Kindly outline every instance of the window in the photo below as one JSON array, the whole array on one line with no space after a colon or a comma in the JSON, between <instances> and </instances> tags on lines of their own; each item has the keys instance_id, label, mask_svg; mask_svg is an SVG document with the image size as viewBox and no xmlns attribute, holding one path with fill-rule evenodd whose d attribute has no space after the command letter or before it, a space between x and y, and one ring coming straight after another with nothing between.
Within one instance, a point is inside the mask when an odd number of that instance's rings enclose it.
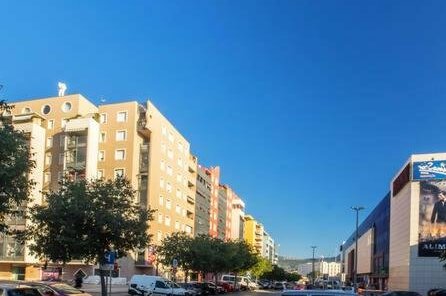
<instances>
[{"instance_id":1,"label":"window","mask_svg":"<svg viewBox=\"0 0 446 296\"><path fill-rule=\"evenodd\" d=\"M67 119L62 119L61 122L61 127L64 128L65 128L66 125L68 121Z\"/></svg>"},{"instance_id":2,"label":"window","mask_svg":"<svg viewBox=\"0 0 446 296\"><path fill-rule=\"evenodd\" d=\"M169 193L171 193L172 189L172 187L170 183L171 182L167 182L166 187L166 191Z\"/></svg>"},{"instance_id":3,"label":"window","mask_svg":"<svg viewBox=\"0 0 446 296\"><path fill-rule=\"evenodd\" d=\"M119 149L115 150L115 160L124 160L125 158L125 149Z\"/></svg>"},{"instance_id":4,"label":"window","mask_svg":"<svg viewBox=\"0 0 446 296\"><path fill-rule=\"evenodd\" d=\"M49 172L45 172L44 177L44 183L47 183L51 181L51 173Z\"/></svg>"},{"instance_id":5,"label":"window","mask_svg":"<svg viewBox=\"0 0 446 296\"><path fill-rule=\"evenodd\" d=\"M168 153L167 154L170 159L173 159L173 153L172 149L169 148Z\"/></svg>"},{"instance_id":6,"label":"window","mask_svg":"<svg viewBox=\"0 0 446 296\"><path fill-rule=\"evenodd\" d=\"M178 188L176 191L176 197L181 199L181 197L182 195L180 190Z\"/></svg>"},{"instance_id":7,"label":"window","mask_svg":"<svg viewBox=\"0 0 446 296\"><path fill-rule=\"evenodd\" d=\"M183 209L182 213L185 218L186 215L186 209Z\"/></svg>"},{"instance_id":8,"label":"window","mask_svg":"<svg viewBox=\"0 0 446 296\"><path fill-rule=\"evenodd\" d=\"M116 141L125 141L126 139L126 131L124 130L119 130L121 131L116 131Z\"/></svg>"},{"instance_id":9,"label":"window","mask_svg":"<svg viewBox=\"0 0 446 296\"><path fill-rule=\"evenodd\" d=\"M192 231L192 227L187 225L186 225L185 229L186 233L190 234Z\"/></svg>"},{"instance_id":10,"label":"window","mask_svg":"<svg viewBox=\"0 0 446 296\"><path fill-rule=\"evenodd\" d=\"M161 151L164 153L166 153L166 145L167 144L163 143L161 145Z\"/></svg>"},{"instance_id":11,"label":"window","mask_svg":"<svg viewBox=\"0 0 446 296\"><path fill-rule=\"evenodd\" d=\"M173 171L171 166L169 165L168 164L167 169L166 171L169 176L172 176Z\"/></svg>"},{"instance_id":12,"label":"window","mask_svg":"<svg viewBox=\"0 0 446 296\"><path fill-rule=\"evenodd\" d=\"M162 178L160 178L160 187L163 188L164 188L164 179Z\"/></svg>"},{"instance_id":13,"label":"window","mask_svg":"<svg viewBox=\"0 0 446 296\"><path fill-rule=\"evenodd\" d=\"M115 169L114 172L115 178L118 177L123 177L125 173L124 169Z\"/></svg>"},{"instance_id":14,"label":"window","mask_svg":"<svg viewBox=\"0 0 446 296\"><path fill-rule=\"evenodd\" d=\"M100 152L99 150L98 157L98 161L105 161L105 151L101 150Z\"/></svg>"},{"instance_id":15,"label":"window","mask_svg":"<svg viewBox=\"0 0 446 296\"><path fill-rule=\"evenodd\" d=\"M107 114L105 113L101 113L100 116L99 120L101 124L103 124L107 123Z\"/></svg>"},{"instance_id":16,"label":"window","mask_svg":"<svg viewBox=\"0 0 446 296\"><path fill-rule=\"evenodd\" d=\"M51 111L51 106L49 105L44 105L42 108L42 113L45 115L49 114Z\"/></svg>"},{"instance_id":17,"label":"window","mask_svg":"<svg viewBox=\"0 0 446 296\"><path fill-rule=\"evenodd\" d=\"M120 111L122 112L118 112L117 115L117 122L126 122L127 120L127 112L125 111Z\"/></svg>"},{"instance_id":18,"label":"window","mask_svg":"<svg viewBox=\"0 0 446 296\"><path fill-rule=\"evenodd\" d=\"M46 146L49 148L51 148L53 145L53 139L52 137L48 137L46 142Z\"/></svg>"},{"instance_id":19,"label":"window","mask_svg":"<svg viewBox=\"0 0 446 296\"><path fill-rule=\"evenodd\" d=\"M166 202L166 207L167 209L171 209L171 203L170 199L167 199Z\"/></svg>"},{"instance_id":20,"label":"window","mask_svg":"<svg viewBox=\"0 0 446 296\"><path fill-rule=\"evenodd\" d=\"M162 205L163 205L164 201L164 199L162 195L160 195L159 198L159 204Z\"/></svg>"},{"instance_id":21,"label":"window","mask_svg":"<svg viewBox=\"0 0 446 296\"><path fill-rule=\"evenodd\" d=\"M49 129L54 129L54 120L48 120L47 127Z\"/></svg>"},{"instance_id":22,"label":"window","mask_svg":"<svg viewBox=\"0 0 446 296\"><path fill-rule=\"evenodd\" d=\"M177 174L177 179L176 177L177 181L178 182L181 184L182 180L182 175L181 174Z\"/></svg>"},{"instance_id":23,"label":"window","mask_svg":"<svg viewBox=\"0 0 446 296\"><path fill-rule=\"evenodd\" d=\"M97 173L97 178L99 179L103 179L104 177L104 170L98 170Z\"/></svg>"},{"instance_id":24,"label":"window","mask_svg":"<svg viewBox=\"0 0 446 296\"><path fill-rule=\"evenodd\" d=\"M51 165L52 160L52 156L51 153L46 153L45 160L46 165Z\"/></svg>"},{"instance_id":25,"label":"window","mask_svg":"<svg viewBox=\"0 0 446 296\"><path fill-rule=\"evenodd\" d=\"M163 172L165 169L165 161L163 160L161 160L160 167L160 168Z\"/></svg>"},{"instance_id":26,"label":"window","mask_svg":"<svg viewBox=\"0 0 446 296\"><path fill-rule=\"evenodd\" d=\"M163 221L163 214L159 213L158 214L158 223L160 223L160 225Z\"/></svg>"},{"instance_id":27,"label":"window","mask_svg":"<svg viewBox=\"0 0 446 296\"><path fill-rule=\"evenodd\" d=\"M71 110L72 106L70 102L64 102L64 104L62 106L62 111L65 112L69 112Z\"/></svg>"},{"instance_id":28,"label":"window","mask_svg":"<svg viewBox=\"0 0 446 296\"><path fill-rule=\"evenodd\" d=\"M22 109L22 114L26 114L31 113L31 109L28 107L26 107Z\"/></svg>"},{"instance_id":29,"label":"window","mask_svg":"<svg viewBox=\"0 0 446 296\"><path fill-rule=\"evenodd\" d=\"M166 127L164 126L162 126L162 135L164 135L165 137L166 133Z\"/></svg>"},{"instance_id":30,"label":"window","mask_svg":"<svg viewBox=\"0 0 446 296\"><path fill-rule=\"evenodd\" d=\"M106 132L100 132L100 135L99 142L103 142L102 143L106 141Z\"/></svg>"},{"instance_id":31,"label":"window","mask_svg":"<svg viewBox=\"0 0 446 296\"><path fill-rule=\"evenodd\" d=\"M168 138L170 142L173 142L174 141L174 137L172 132L169 132L169 134Z\"/></svg>"},{"instance_id":32,"label":"window","mask_svg":"<svg viewBox=\"0 0 446 296\"><path fill-rule=\"evenodd\" d=\"M59 156L59 165L63 165L64 161L64 153L60 153Z\"/></svg>"},{"instance_id":33,"label":"window","mask_svg":"<svg viewBox=\"0 0 446 296\"><path fill-rule=\"evenodd\" d=\"M59 144L61 148L65 147L65 140L67 138L63 135L61 135L59 139L60 139L60 140Z\"/></svg>"},{"instance_id":34,"label":"window","mask_svg":"<svg viewBox=\"0 0 446 296\"><path fill-rule=\"evenodd\" d=\"M179 157L177 162L179 167L182 167L183 166L183 162L181 156L180 159Z\"/></svg>"},{"instance_id":35,"label":"window","mask_svg":"<svg viewBox=\"0 0 446 296\"><path fill-rule=\"evenodd\" d=\"M166 226L170 226L170 218L171 217L167 216L165 218L165 224Z\"/></svg>"},{"instance_id":36,"label":"window","mask_svg":"<svg viewBox=\"0 0 446 296\"><path fill-rule=\"evenodd\" d=\"M181 224L181 230L184 231L185 229L185 225L183 224Z\"/></svg>"},{"instance_id":37,"label":"window","mask_svg":"<svg viewBox=\"0 0 446 296\"><path fill-rule=\"evenodd\" d=\"M178 146L178 150L181 152L183 152L183 144L180 142L179 141L177 148Z\"/></svg>"},{"instance_id":38,"label":"window","mask_svg":"<svg viewBox=\"0 0 446 296\"><path fill-rule=\"evenodd\" d=\"M180 225L179 221L176 221L175 224L175 229L178 230L179 230L180 226Z\"/></svg>"},{"instance_id":39,"label":"window","mask_svg":"<svg viewBox=\"0 0 446 296\"><path fill-rule=\"evenodd\" d=\"M177 204L176 207L176 212L179 214L181 214L181 209L180 205Z\"/></svg>"}]
</instances>

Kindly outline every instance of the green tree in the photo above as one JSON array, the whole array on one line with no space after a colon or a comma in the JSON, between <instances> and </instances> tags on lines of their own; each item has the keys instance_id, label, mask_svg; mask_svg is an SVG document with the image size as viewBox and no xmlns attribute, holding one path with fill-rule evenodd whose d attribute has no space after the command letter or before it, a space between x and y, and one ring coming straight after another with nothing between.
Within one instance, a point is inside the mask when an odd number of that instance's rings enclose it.
<instances>
[{"instance_id":1,"label":"green tree","mask_svg":"<svg viewBox=\"0 0 446 296\"><path fill-rule=\"evenodd\" d=\"M298 281L302 278L300 274L290 272L286 272L285 277L286 281Z\"/></svg>"},{"instance_id":2,"label":"green tree","mask_svg":"<svg viewBox=\"0 0 446 296\"><path fill-rule=\"evenodd\" d=\"M227 263L227 270L231 271L235 274L235 278L234 287L238 286L237 285L237 275L248 270L257 264L259 258L251 246L243 240L233 241L227 242L228 248L226 253Z\"/></svg>"},{"instance_id":3,"label":"green tree","mask_svg":"<svg viewBox=\"0 0 446 296\"><path fill-rule=\"evenodd\" d=\"M271 271L265 274L265 277L270 280L280 281L284 281L286 278L286 273L284 269L276 265L273 265L273 267Z\"/></svg>"},{"instance_id":4,"label":"green tree","mask_svg":"<svg viewBox=\"0 0 446 296\"><path fill-rule=\"evenodd\" d=\"M186 282L188 277L189 272L192 268L193 264L192 263L193 258L192 257L191 246L193 238L192 238L184 232L176 232L167 237L163 239L160 246L158 247L157 252L160 262L165 266L172 266L174 259L177 260L178 266L185 272Z\"/></svg>"},{"instance_id":5,"label":"green tree","mask_svg":"<svg viewBox=\"0 0 446 296\"><path fill-rule=\"evenodd\" d=\"M63 182L58 191L46 194L46 203L42 205L37 205L31 209L31 217L32 224L25 233L25 237L30 240L30 251L42 259L64 264L74 259L103 264L105 263L104 252L116 249L118 257L126 256L129 252L146 247L150 241L150 237L148 233L149 222L153 217L153 210L143 209L135 203L135 192L127 179L118 178L114 180L70 181ZM106 296L104 273L101 269L101 281L102 295Z\"/></svg>"},{"instance_id":6,"label":"green tree","mask_svg":"<svg viewBox=\"0 0 446 296\"><path fill-rule=\"evenodd\" d=\"M260 257L257 260L259 261L249 270L252 275L256 277L256 279L271 271L272 271L272 265L268 259Z\"/></svg>"},{"instance_id":7,"label":"green tree","mask_svg":"<svg viewBox=\"0 0 446 296\"><path fill-rule=\"evenodd\" d=\"M0 101L0 218L0 232L4 232L9 229L7 223L6 217L12 215L19 214L21 208L25 206L30 199L30 193L34 183L29 177L30 173L35 166L34 162L31 158L29 143L29 136L24 132L14 129L12 123L10 114L12 107L8 105L5 101Z\"/></svg>"}]
</instances>

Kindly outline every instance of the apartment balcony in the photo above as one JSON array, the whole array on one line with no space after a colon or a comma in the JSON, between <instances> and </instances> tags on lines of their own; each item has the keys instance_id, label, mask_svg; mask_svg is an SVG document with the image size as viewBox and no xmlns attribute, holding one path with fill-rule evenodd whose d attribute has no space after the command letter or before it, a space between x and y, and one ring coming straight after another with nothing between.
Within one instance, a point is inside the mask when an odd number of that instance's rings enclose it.
<instances>
[{"instance_id":1,"label":"apartment balcony","mask_svg":"<svg viewBox=\"0 0 446 296\"><path fill-rule=\"evenodd\" d=\"M188 195L187 198L187 202L192 205L195 204L195 199Z\"/></svg>"},{"instance_id":2,"label":"apartment balcony","mask_svg":"<svg viewBox=\"0 0 446 296\"><path fill-rule=\"evenodd\" d=\"M137 127L138 133L142 136L146 138L150 138L151 131L147 128L147 122L146 111L144 107L140 106L139 115L137 123Z\"/></svg>"},{"instance_id":3,"label":"apartment balcony","mask_svg":"<svg viewBox=\"0 0 446 296\"><path fill-rule=\"evenodd\" d=\"M147 174L149 169L149 151L150 147L149 144L141 144L140 147L140 155L139 170L140 174Z\"/></svg>"},{"instance_id":4,"label":"apartment balcony","mask_svg":"<svg viewBox=\"0 0 446 296\"><path fill-rule=\"evenodd\" d=\"M190 180L188 180L188 187L191 188L195 186L195 184Z\"/></svg>"},{"instance_id":5,"label":"apartment balcony","mask_svg":"<svg viewBox=\"0 0 446 296\"><path fill-rule=\"evenodd\" d=\"M188 218L193 220L194 216L194 213L192 211L188 210L187 209L187 214L186 215Z\"/></svg>"},{"instance_id":6,"label":"apartment balcony","mask_svg":"<svg viewBox=\"0 0 446 296\"><path fill-rule=\"evenodd\" d=\"M198 162L197 157L196 157L192 155L190 155L188 165L189 163L188 168L190 173L196 173Z\"/></svg>"}]
</instances>

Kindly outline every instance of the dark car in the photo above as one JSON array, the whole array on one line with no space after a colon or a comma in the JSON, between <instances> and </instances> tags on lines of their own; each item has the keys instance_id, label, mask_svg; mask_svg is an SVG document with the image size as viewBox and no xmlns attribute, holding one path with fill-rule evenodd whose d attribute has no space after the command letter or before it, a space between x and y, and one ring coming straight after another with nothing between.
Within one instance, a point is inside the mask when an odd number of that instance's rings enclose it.
<instances>
[{"instance_id":1,"label":"dark car","mask_svg":"<svg viewBox=\"0 0 446 296\"><path fill-rule=\"evenodd\" d=\"M417 292L411 291L393 291L389 292L382 294L382 296L420 296L422 295Z\"/></svg>"},{"instance_id":2,"label":"dark car","mask_svg":"<svg viewBox=\"0 0 446 296\"><path fill-rule=\"evenodd\" d=\"M37 288L42 294L56 296L92 296L92 295L81 290L75 288L63 282L23 282L23 284L33 287Z\"/></svg>"},{"instance_id":3,"label":"dark car","mask_svg":"<svg viewBox=\"0 0 446 296\"><path fill-rule=\"evenodd\" d=\"M2 295L7 296L46 296L46 295L42 293L36 288L28 286L18 283L0 283L0 289L2 293Z\"/></svg>"},{"instance_id":4,"label":"dark car","mask_svg":"<svg viewBox=\"0 0 446 296\"><path fill-rule=\"evenodd\" d=\"M197 285L193 283L177 283L180 287L184 288L189 294L189 295L194 296L200 296L202 295L202 291L200 287Z\"/></svg>"}]
</instances>

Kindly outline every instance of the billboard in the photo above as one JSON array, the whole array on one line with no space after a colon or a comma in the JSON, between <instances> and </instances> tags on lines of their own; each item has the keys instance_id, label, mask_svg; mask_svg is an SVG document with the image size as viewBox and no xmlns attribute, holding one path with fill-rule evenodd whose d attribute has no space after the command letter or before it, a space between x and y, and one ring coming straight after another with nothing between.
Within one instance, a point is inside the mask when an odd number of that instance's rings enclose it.
<instances>
[{"instance_id":1,"label":"billboard","mask_svg":"<svg viewBox=\"0 0 446 296\"><path fill-rule=\"evenodd\" d=\"M416 180L439 179L446 179L446 160L441 160L437 161L429 161L417 162L413 162L412 171L412 180Z\"/></svg>"},{"instance_id":2,"label":"billboard","mask_svg":"<svg viewBox=\"0 0 446 296\"><path fill-rule=\"evenodd\" d=\"M419 228L419 235L418 256L423 257L437 257L444 251L446 251L446 180L427 180L420 182Z\"/></svg>"}]
</instances>

